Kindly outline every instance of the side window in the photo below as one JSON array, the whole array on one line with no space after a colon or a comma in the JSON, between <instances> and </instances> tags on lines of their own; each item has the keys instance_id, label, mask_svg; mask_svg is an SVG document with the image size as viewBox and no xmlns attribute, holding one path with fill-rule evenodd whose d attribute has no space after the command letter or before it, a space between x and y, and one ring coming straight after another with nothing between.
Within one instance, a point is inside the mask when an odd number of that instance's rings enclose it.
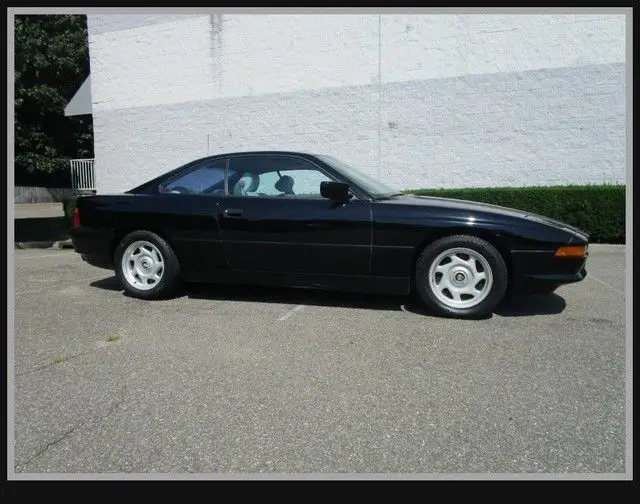
<instances>
[{"instance_id":1,"label":"side window","mask_svg":"<svg viewBox=\"0 0 640 504\"><path fill-rule=\"evenodd\" d=\"M276 171L272 171L270 172L266 172L259 175L259 184L256 190L257 193L264 196L276 196L281 193L275 187L279 177Z\"/></svg>"},{"instance_id":2,"label":"side window","mask_svg":"<svg viewBox=\"0 0 640 504\"><path fill-rule=\"evenodd\" d=\"M302 159L288 156L239 156L230 160L230 169L236 173L235 177L230 177L229 186L229 193L234 196L253 197L320 198L320 185L322 181L330 181L331 179L312 164Z\"/></svg>"},{"instance_id":3,"label":"side window","mask_svg":"<svg viewBox=\"0 0 640 504\"><path fill-rule=\"evenodd\" d=\"M185 194L210 195L216 196L224 195L224 178L226 163L226 159L216 159L202 162L183 174L161 186L160 193Z\"/></svg>"},{"instance_id":4,"label":"side window","mask_svg":"<svg viewBox=\"0 0 640 504\"><path fill-rule=\"evenodd\" d=\"M330 181L331 179L318 170L310 169L301 169L297 170L283 170L281 174L290 178L293 179L292 195L299 198L317 198L321 197L320 190L320 184L324 181Z\"/></svg>"}]
</instances>

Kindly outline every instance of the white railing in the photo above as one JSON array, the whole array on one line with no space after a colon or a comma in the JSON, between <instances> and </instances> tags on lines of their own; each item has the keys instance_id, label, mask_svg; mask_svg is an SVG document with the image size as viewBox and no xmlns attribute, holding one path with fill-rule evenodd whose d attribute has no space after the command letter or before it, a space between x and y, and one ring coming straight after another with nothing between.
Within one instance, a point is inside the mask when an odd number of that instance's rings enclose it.
<instances>
[{"instance_id":1,"label":"white railing","mask_svg":"<svg viewBox=\"0 0 640 504\"><path fill-rule=\"evenodd\" d=\"M76 190L88 190L95 191L94 159L70 159L72 189Z\"/></svg>"}]
</instances>

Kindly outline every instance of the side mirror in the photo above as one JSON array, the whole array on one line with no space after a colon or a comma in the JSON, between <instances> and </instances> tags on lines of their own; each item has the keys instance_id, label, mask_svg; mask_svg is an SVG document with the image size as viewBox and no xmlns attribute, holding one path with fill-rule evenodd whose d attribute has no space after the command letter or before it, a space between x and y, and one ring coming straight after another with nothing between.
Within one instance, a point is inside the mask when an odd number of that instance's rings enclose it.
<instances>
[{"instance_id":1,"label":"side mirror","mask_svg":"<svg viewBox=\"0 0 640 504\"><path fill-rule=\"evenodd\" d=\"M349 184L341 182L326 181L322 181L320 187L320 192L322 197L338 202L343 204L347 202L349 198Z\"/></svg>"}]
</instances>

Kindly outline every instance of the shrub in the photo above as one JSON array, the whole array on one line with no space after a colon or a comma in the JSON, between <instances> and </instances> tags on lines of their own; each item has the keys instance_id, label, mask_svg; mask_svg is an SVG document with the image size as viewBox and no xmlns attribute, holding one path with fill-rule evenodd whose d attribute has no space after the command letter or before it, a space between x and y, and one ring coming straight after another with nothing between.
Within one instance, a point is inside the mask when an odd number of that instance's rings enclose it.
<instances>
[{"instance_id":1,"label":"shrub","mask_svg":"<svg viewBox=\"0 0 640 504\"><path fill-rule=\"evenodd\" d=\"M582 229L590 234L590 242L595 243L625 243L625 185L573 185L569 186L515 187L447 189L425 189L407 190L406 193L474 201L498 205L531 212L559 220Z\"/></svg>"},{"instance_id":2,"label":"shrub","mask_svg":"<svg viewBox=\"0 0 640 504\"><path fill-rule=\"evenodd\" d=\"M96 194L95 191L81 191L79 192L75 192L72 196L67 198L62 201L63 206L64 216L71 226L73 218L73 213L77 203L77 198L83 196L92 195Z\"/></svg>"},{"instance_id":3,"label":"shrub","mask_svg":"<svg viewBox=\"0 0 640 504\"><path fill-rule=\"evenodd\" d=\"M63 200L62 205L63 203L63 208L65 220L66 220L68 225L71 227L73 218L73 213L76 206L77 196L73 196Z\"/></svg>"}]
</instances>

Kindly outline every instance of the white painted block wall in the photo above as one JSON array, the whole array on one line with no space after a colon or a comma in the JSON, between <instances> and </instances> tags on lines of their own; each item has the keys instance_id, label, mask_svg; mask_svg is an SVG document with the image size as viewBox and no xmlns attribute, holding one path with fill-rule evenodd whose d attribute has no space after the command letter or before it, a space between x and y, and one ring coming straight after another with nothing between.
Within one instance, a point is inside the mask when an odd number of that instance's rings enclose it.
<instances>
[{"instance_id":1,"label":"white painted block wall","mask_svg":"<svg viewBox=\"0 0 640 504\"><path fill-rule=\"evenodd\" d=\"M200 15L196 16L88 15L92 82L97 189L100 193L122 191L192 159L219 152L270 149L304 150L334 155L400 188L623 182L625 170L624 16L598 15L313 15Z\"/></svg>"}]
</instances>

